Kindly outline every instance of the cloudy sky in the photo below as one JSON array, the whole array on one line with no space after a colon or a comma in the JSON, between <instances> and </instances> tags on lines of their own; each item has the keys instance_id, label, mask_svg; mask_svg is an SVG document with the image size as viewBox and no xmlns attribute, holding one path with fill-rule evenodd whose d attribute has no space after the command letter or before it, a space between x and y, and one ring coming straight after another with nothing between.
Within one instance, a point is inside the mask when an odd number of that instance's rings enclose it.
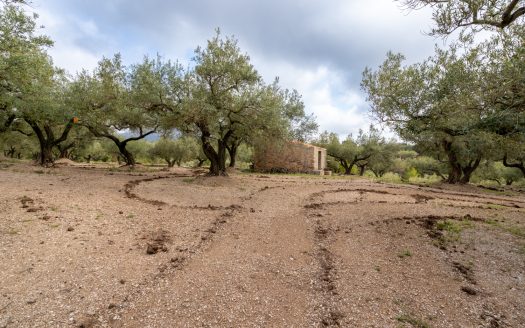
<instances>
[{"instance_id":1,"label":"cloudy sky","mask_svg":"<svg viewBox=\"0 0 525 328\"><path fill-rule=\"evenodd\" d=\"M327 130L344 136L367 127L371 122L365 97L359 86L362 72L366 66L377 68L389 50L405 54L409 62L419 61L432 54L436 43L442 45L443 41L425 35L432 23L429 12L424 10L409 13L393 0L267 0L261 1L234 0L33 0L32 9L40 15L39 23L45 26L44 32L56 42L50 52L56 65L75 73L83 68L93 69L102 56L110 56L119 51L126 63L133 63L141 60L144 55L158 55L185 63L190 61L195 48L213 36L217 27L226 35L234 35L239 41L241 49L249 54L255 67L268 83L278 76L283 87L297 89L303 96L307 112L315 114L321 130Z\"/></svg>"}]
</instances>

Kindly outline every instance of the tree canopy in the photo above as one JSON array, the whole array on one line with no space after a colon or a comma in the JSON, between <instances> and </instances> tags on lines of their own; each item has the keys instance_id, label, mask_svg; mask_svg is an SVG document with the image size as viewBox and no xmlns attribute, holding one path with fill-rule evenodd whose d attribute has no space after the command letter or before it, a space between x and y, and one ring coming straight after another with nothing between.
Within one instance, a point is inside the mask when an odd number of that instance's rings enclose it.
<instances>
[{"instance_id":1,"label":"tree canopy","mask_svg":"<svg viewBox=\"0 0 525 328\"><path fill-rule=\"evenodd\" d=\"M194 60L195 68L185 73L183 92L178 109L171 113L175 127L195 135L200 139L204 153L210 162L210 175L226 175L226 151L230 153L231 162L234 163L237 149L241 142L252 142L261 136L268 137L278 136L282 138L308 134L313 129L318 128L304 112L304 107L298 93L281 89L276 81L267 86L251 63L248 55L242 53L233 37L222 37L218 30L216 35L210 40L205 48L196 48Z\"/></svg>"},{"instance_id":2,"label":"tree canopy","mask_svg":"<svg viewBox=\"0 0 525 328\"><path fill-rule=\"evenodd\" d=\"M481 48L461 48L457 45L448 50L436 49L436 55L421 63L403 66L404 57L399 54L388 53L386 59L376 72L366 68L363 74L362 86L367 94L372 107L372 112L379 120L388 124L405 140L418 144L422 144L432 152L446 156L449 164L449 183L468 182L472 173L478 166L482 159L492 156L493 140L490 136L493 130L481 128L494 112L494 108L485 96L488 85L486 71L494 68L486 66L485 57Z\"/></svg>"},{"instance_id":3,"label":"tree canopy","mask_svg":"<svg viewBox=\"0 0 525 328\"><path fill-rule=\"evenodd\" d=\"M430 33L433 35L447 35L459 28L470 28L474 30L488 29L492 28L503 29L515 24L523 24L525 11L525 0L397 0L404 4L408 9L419 9L423 7L431 7L433 12L433 18L436 24Z\"/></svg>"}]
</instances>

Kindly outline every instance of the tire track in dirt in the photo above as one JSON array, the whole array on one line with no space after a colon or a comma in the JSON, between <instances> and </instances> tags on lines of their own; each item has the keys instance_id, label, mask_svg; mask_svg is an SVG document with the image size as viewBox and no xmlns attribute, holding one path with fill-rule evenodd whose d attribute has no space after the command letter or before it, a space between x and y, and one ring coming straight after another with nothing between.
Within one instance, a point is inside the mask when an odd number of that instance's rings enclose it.
<instances>
[{"instance_id":1,"label":"tire track in dirt","mask_svg":"<svg viewBox=\"0 0 525 328\"><path fill-rule=\"evenodd\" d=\"M470 260L465 259L469 257L462 254L476 250L475 246L473 249L463 243L455 244L458 242L455 238L449 239L448 232L445 228L439 226L439 222L443 223L449 221L480 223L486 223L492 221L488 218L482 217L475 217L468 214L464 215L428 215L396 217L380 220L368 222L368 225L377 226L386 225L388 230L394 229L395 225L413 224L424 230L429 240L427 241L440 249L444 255L442 260L458 278L462 283L458 289L463 293L474 299L481 304L483 310L480 315L480 319L487 324L486 327L506 327L511 326L506 323L505 315L493 305L493 293L486 290L484 284L480 284L477 278L477 271ZM353 226L363 228L365 224ZM483 277L485 273L479 274ZM469 228L474 229L474 225Z\"/></svg>"},{"instance_id":2,"label":"tire track in dirt","mask_svg":"<svg viewBox=\"0 0 525 328\"><path fill-rule=\"evenodd\" d=\"M139 289L125 306L117 306L106 313L110 326L155 326L156 318L167 317L164 326L176 321L179 326L193 326L203 323L203 318L207 317L207 324L223 326L304 326L311 311L308 301L314 293L311 284L311 261L314 248L312 238L315 233L307 229L311 226L305 222L302 203L306 195L299 190L292 193L277 186L258 189L249 199L240 202L248 211L238 209L234 214L237 224L227 224L228 229L223 229L217 240L191 257L174 260L174 269L170 263L156 282L152 281ZM172 298L181 293L191 300L189 309L183 300ZM154 293L153 302L141 300L141 295ZM279 201L279 206L267 207L268 202ZM166 302L172 305L158 307L156 302ZM196 285L205 284L203 287L188 293ZM234 302L229 301L228 295L233 295ZM223 314L237 308L236 313ZM189 319L185 316L189 313L194 313ZM202 307L207 307L207 311L201 312ZM214 263L222 263L217 268ZM234 280L227 282L231 276Z\"/></svg>"},{"instance_id":3,"label":"tire track in dirt","mask_svg":"<svg viewBox=\"0 0 525 328\"><path fill-rule=\"evenodd\" d=\"M158 265L157 270L153 275L146 276L135 286L131 288L117 304L111 302L108 306L102 305L98 310L91 314L82 316L77 323L77 327L90 327L109 324L114 325L114 318L118 317L120 311L124 309L131 299L138 297L144 289L158 281L176 273L178 270L182 270L191 260L201 252L210 247L214 240L225 230L225 226L233 220L236 214L243 210L242 206L233 204L229 206L177 206L171 207L216 211L222 211L222 213L215 218L209 226L199 238L196 245L188 247L182 246L176 247L177 255L173 256L170 260ZM171 174L164 176L158 176L142 179L132 180L125 184L124 191L127 198L133 199L150 205L159 206L170 205L164 202L146 199L133 192L136 187L142 183L163 179L183 177L190 177L190 175ZM159 231L155 234L164 233L166 231ZM170 239L166 235L161 239ZM150 247L150 243L148 242L148 251Z\"/></svg>"},{"instance_id":4,"label":"tire track in dirt","mask_svg":"<svg viewBox=\"0 0 525 328\"><path fill-rule=\"evenodd\" d=\"M163 201L148 199L141 196L134 192L134 189L139 185L146 182L150 182L163 179L173 178L192 177L196 175L188 175L173 174L166 176L157 176L149 178L143 179L131 180L127 182L124 186L124 192L127 198L139 201L149 205L158 206L169 206L173 208L188 209L213 210L228 210L237 205L223 206L212 205L204 206L200 206L196 205L190 206L183 206L179 205L169 204ZM242 197L240 200L244 200Z\"/></svg>"},{"instance_id":5,"label":"tire track in dirt","mask_svg":"<svg viewBox=\"0 0 525 328\"><path fill-rule=\"evenodd\" d=\"M140 296L144 290L153 285L158 281L166 278L175 275L192 261L197 256L211 247L216 239L227 230L227 225L233 223L236 214L243 210L241 206L231 206L224 209L228 209L216 217L209 226L199 238L197 244L192 247L180 246L175 249L176 254L167 261L157 266L157 270L154 274L143 278L142 281L130 289L122 299L116 303L112 303L108 307L104 306L100 307L99 310L78 325L80 327L91 327L91 325L83 323L93 322L104 325L109 324L112 326L119 326L116 322L115 318L119 318L120 311L125 310L131 300Z\"/></svg>"},{"instance_id":6,"label":"tire track in dirt","mask_svg":"<svg viewBox=\"0 0 525 328\"><path fill-rule=\"evenodd\" d=\"M525 204L525 200L519 199L516 197L521 197L522 194L514 196L506 196L496 197L488 195L482 195L470 192L460 192L451 190L441 189L436 189L433 187L423 187L421 186L417 187L415 186L413 187L405 185L394 185L396 186L389 185L385 185L381 184L380 186L387 189L404 190L417 190L430 193L437 194L442 194L454 196L468 197L470 198L485 199L498 201L517 202L515 203Z\"/></svg>"},{"instance_id":7,"label":"tire track in dirt","mask_svg":"<svg viewBox=\"0 0 525 328\"><path fill-rule=\"evenodd\" d=\"M341 298L337 290L337 266L342 264L338 264L337 257L330 249L331 245L336 243L339 229L330 226L330 219L317 219L315 225L315 237L317 249L315 255L320 268L319 276L321 297L323 298L322 306L315 310L320 313L321 321L316 325L328 327L336 327L345 325L346 314L342 310ZM407 204L427 204L429 200L437 199L458 199L446 197L436 197L418 193L397 193L381 190L373 190L361 188L339 188L330 190L324 190L310 195L308 204L304 205L308 217L325 217L318 211L326 210L329 206L344 205L346 210L350 210L350 206L356 205L360 203L378 203L399 204L399 202L385 201L366 201L363 196L368 193L414 197L415 203L401 202ZM430 215L395 217L358 224L351 227L356 228L365 225L372 225L388 224L398 222L404 222L416 224L426 231L429 238L438 238L439 231L436 231L436 222L446 220L481 222L486 222L487 218L466 215ZM446 261L451 269L462 277L467 284L461 287L461 292L471 295L484 295L477 285L473 270L460 261L450 259ZM351 201L319 201L325 194L357 191L360 195ZM504 206L511 211L516 205L513 198L512 203ZM484 203L480 200L467 199L470 201L489 205L493 203ZM479 199L494 200L495 197L473 197ZM512 202L511 200L495 198L495 200ZM493 320L491 321L502 324L502 320ZM469 195L461 194L462 197L469 198Z\"/></svg>"},{"instance_id":8,"label":"tire track in dirt","mask_svg":"<svg viewBox=\"0 0 525 328\"><path fill-rule=\"evenodd\" d=\"M385 194L395 196L409 196L414 198L416 204L423 203L428 203L428 201L436 199L443 200L447 200L463 202L467 202L481 205L477 208L490 208L490 206L502 206L513 209L521 209L525 207L517 204L517 203L521 203L525 204L525 201L514 198L506 198L488 197L463 193L452 193L450 194L466 198L477 198L475 199L461 199L449 197L440 197L425 195L426 192L433 193L446 194L443 192L439 192L431 190L421 190L425 193L413 193L407 194L390 192L390 191L359 188L340 188L318 192L311 195L311 199L320 198L327 194L331 194L349 192L353 192L379 194ZM362 198L347 202L330 202L312 203L311 206L317 206L322 207L323 205L348 204L356 203L364 201ZM364 202L377 203L383 203L384 201L366 201ZM409 202L404 202L394 202L397 204L413 204ZM444 206L461 207L452 205L442 204ZM410 190L414 188L403 188L406 190ZM491 202L489 201L496 201L500 203Z\"/></svg>"},{"instance_id":9,"label":"tire track in dirt","mask_svg":"<svg viewBox=\"0 0 525 328\"><path fill-rule=\"evenodd\" d=\"M116 318L120 318L120 314L125 310L131 300L140 296L146 289L155 284L156 281L168 279L173 277L191 263L198 255L202 255L204 251L210 251L214 240L218 238L227 231L226 226L234 220L236 215L244 210L243 205L233 205L227 206L183 206L171 205L171 207L178 208L196 209L218 211L223 211L202 234L196 245L192 248L186 247L177 247L178 254L172 257L169 261L159 265L157 273L152 276L146 277L123 298L119 304L112 304L107 308L101 307L97 313L89 318L90 320L94 318L104 318L103 322L98 322L115 326L120 326ZM173 174L168 176L157 176L149 178L129 181L124 188L127 198L134 199L155 206L170 205L164 202L146 199L135 193L134 190L139 184L152 181L174 177ZM241 204L250 201L259 194L268 190L279 189L285 189L281 186L265 186L253 192L247 197L243 197L239 198ZM175 177L181 177L180 175L176 175ZM251 212L255 211L251 208Z\"/></svg>"},{"instance_id":10,"label":"tire track in dirt","mask_svg":"<svg viewBox=\"0 0 525 328\"><path fill-rule=\"evenodd\" d=\"M337 278L337 269L335 265L335 261L334 256L329 249L329 246L335 236L327 224L318 219L315 225L315 240L317 249L315 255L320 267L320 270L318 278L320 286L320 290L322 301L321 306L318 310L320 313L320 321L318 324L323 327L341 326L341 319L345 318L337 305L337 301L339 301L335 282Z\"/></svg>"},{"instance_id":11,"label":"tire track in dirt","mask_svg":"<svg viewBox=\"0 0 525 328\"><path fill-rule=\"evenodd\" d=\"M303 217L318 217L312 225L313 229L312 235L314 246L312 254L318 268L314 285L315 293L314 297L319 299L311 309L316 314L308 316L314 320L309 323L313 326L335 327L344 325L345 315L338 304L342 301L337 290L338 260L330 250L330 246L334 243L338 235L328 220L322 219L323 215L314 211L323 209L323 206L329 206L343 203L351 205L360 202L365 202L362 196L367 193L413 196L417 203L425 203L432 198L426 195L414 194L410 195L393 193L381 190L372 190L361 188L349 189L345 187L333 190L324 190L312 193L303 198L309 203L291 211L287 214L293 217L297 213L304 213ZM188 278L177 278L177 272L193 265L197 252L193 252L188 256L175 256L172 260L159 268L159 273L155 278L156 280L175 281ZM199 243L196 249L207 252L199 252L199 263L202 257L215 258L217 252L213 252L214 248L206 247L212 240L224 223L222 213L214 222L204 238ZM348 192L360 192L361 198L353 202L340 202L312 203L314 199L329 193ZM250 204L250 209L258 207L253 204L258 202L257 196L268 190L279 192L280 186L266 186L239 200L242 205ZM126 306L113 307L107 314L108 322L113 326L121 326L119 321L122 313L126 312ZM129 299L136 299L155 283L147 280L135 293L131 294L125 301L127 303ZM245 214L240 207L231 209L232 213L226 215L232 217L242 212L245 219ZM253 245L252 248L258 252L263 252L264 246L260 247ZM230 225L229 233L239 227ZM387 220L404 220L408 218L392 218ZM251 229L258 230L257 226L252 226ZM221 244L232 242L224 240ZM185 276L191 274L187 271ZM240 276L238 280L244 280ZM222 245L221 250L226 246Z\"/></svg>"},{"instance_id":12,"label":"tire track in dirt","mask_svg":"<svg viewBox=\"0 0 525 328\"><path fill-rule=\"evenodd\" d=\"M336 234L327 219L322 219L326 216L318 211L323 209L326 206L342 203L342 202L314 202L315 199L334 191L332 190L323 190L323 191L312 193L307 198L307 203L303 206L306 217L316 218L314 226L314 235L315 249L314 254L318 267L318 272L316 278L317 290L320 303L317 307L312 310L317 313L314 318L318 318L318 322L311 322L312 326L321 327L340 327L345 316L338 305L341 300L336 286L337 276L337 261L334 255L330 250L330 246L335 242ZM358 200L352 202L343 202L348 205L356 204Z\"/></svg>"}]
</instances>

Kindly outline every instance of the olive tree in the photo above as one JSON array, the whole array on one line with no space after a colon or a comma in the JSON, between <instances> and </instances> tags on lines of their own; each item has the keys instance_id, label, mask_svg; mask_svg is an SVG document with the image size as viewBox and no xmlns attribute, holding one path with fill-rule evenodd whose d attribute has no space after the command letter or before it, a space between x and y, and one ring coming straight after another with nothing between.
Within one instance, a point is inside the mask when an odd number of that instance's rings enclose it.
<instances>
[{"instance_id":1,"label":"olive tree","mask_svg":"<svg viewBox=\"0 0 525 328\"><path fill-rule=\"evenodd\" d=\"M459 28L464 28L469 27L475 30L486 29L490 28L503 29L515 24L523 24L525 11L525 0L396 0L402 2L408 9L419 9L423 7L431 7L433 12L433 19L436 23L436 27L432 29L431 34L436 35L447 35Z\"/></svg>"},{"instance_id":2,"label":"olive tree","mask_svg":"<svg viewBox=\"0 0 525 328\"><path fill-rule=\"evenodd\" d=\"M351 134L344 140L340 142L338 134L325 132L321 134L319 138L315 143L318 145L327 149L327 154L337 160L344 170L344 174L348 175L352 174L352 170L356 165L360 167L362 172L364 173L364 169L369 162L368 161L378 150L378 145L380 137L377 133L378 132L371 127L371 132L367 134L367 133L360 131L356 139Z\"/></svg>"},{"instance_id":3,"label":"olive tree","mask_svg":"<svg viewBox=\"0 0 525 328\"><path fill-rule=\"evenodd\" d=\"M147 58L140 64L124 67L120 55L116 55L111 59L105 58L99 62L97 69L92 73L84 71L78 75L71 85L69 101L70 105L80 113L81 124L86 127L97 137L107 138L115 144L128 166L133 166L135 162L134 155L127 149L128 143L143 139L159 130L161 116L169 109L173 110L174 103L171 93L170 84L174 79L178 79L178 71L179 67L168 62L164 63L158 57L155 61ZM121 136L127 131L127 137Z\"/></svg>"},{"instance_id":4,"label":"olive tree","mask_svg":"<svg viewBox=\"0 0 525 328\"><path fill-rule=\"evenodd\" d=\"M484 67L480 53L477 49L469 50L462 54L455 46L448 51L436 49L436 55L421 63L403 66L404 56L397 54L389 53L386 60L375 72L368 68L363 73L362 87L368 95L368 100L371 104L373 116L392 127L404 140L419 144L424 144L446 157L449 165L448 183L465 183L469 181L472 173L479 165L483 158L489 156L494 147L490 132L478 129L488 112L483 98L485 84L483 79Z\"/></svg>"},{"instance_id":5,"label":"olive tree","mask_svg":"<svg viewBox=\"0 0 525 328\"><path fill-rule=\"evenodd\" d=\"M291 103L278 86L276 82L270 85L266 85L250 62L249 55L241 53L236 40L232 37L223 38L218 31L214 38L208 41L206 48L196 48L194 60L195 67L185 74L183 93L181 97L180 110L174 110L174 116L180 130L197 136L201 143L203 152L210 162L210 175L226 175L226 164L228 147L232 151L231 158L235 159L235 152L234 147L238 147L239 141L248 140L255 140L263 136L268 137L290 130L290 118L287 114L287 105Z\"/></svg>"},{"instance_id":6,"label":"olive tree","mask_svg":"<svg viewBox=\"0 0 525 328\"><path fill-rule=\"evenodd\" d=\"M176 164L181 167L182 162L188 161L196 158L198 150L198 145L193 137L182 137L174 140L167 138L163 138L158 140L149 152L154 157L158 157L166 161L168 167L172 167Z\"/></svg>"},{"instance_id":7,"label":"olive tree","mask_svg":"<svg viewBox=\"0 0 525 328\"><path fill-rule=\"evenodd\" d=\"M0 131L5 130L13 125L15 130L27 135L37 136L40 146L40 152L39 161L41 165L49 165L53 163L52 149L67 139L68 135L74 124L74 120L69 110L64 104L65 81L63 72L55 68L45 49L53 43L48 38L37 33L35 20L37 16L28 16L23 9L12 4L7 4L0 8L0 60Z\"/></svg>"},{"instance_id":8,"label":"olive tree","mask_svg":"<svg viewBox=\"0 0 525 328\"><path fill-rule=\"evenodd\" d=\"M0 57L0 132L4 131L16 120L17 116L16 110L18 101L26 95L24 92L27 87L35 77L36 70L41 65L33 66L35 60L40 60L43 58L34 58L44 55L47 48L52 45L52 41L48 37L38 34L35 20L37 16L30 16L25 13L23 9L15 5L18 1L3 1L4 5L0 5L0 52L2 55Z\"/></svg>"}]
</instances>

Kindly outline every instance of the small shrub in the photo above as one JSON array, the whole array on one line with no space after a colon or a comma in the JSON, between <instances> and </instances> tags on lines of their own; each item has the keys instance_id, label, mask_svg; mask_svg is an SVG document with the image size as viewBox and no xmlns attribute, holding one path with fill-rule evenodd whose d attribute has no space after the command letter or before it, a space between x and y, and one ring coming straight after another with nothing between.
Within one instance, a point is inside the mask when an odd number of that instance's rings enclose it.
<instances>
[{"instance_id":1,"label":"small shrub","mask_svg":"<svg viewBox=\"0 0 525 328\"><path fill-rule=\"evenodd\" d=\"M402 323L407 323L417 328L430 328L430 325L425 322L421 319L415 317L411 315L406 314L402 314L397 317L396 316L396 320Z\"/></svg>"}]
</instances>

